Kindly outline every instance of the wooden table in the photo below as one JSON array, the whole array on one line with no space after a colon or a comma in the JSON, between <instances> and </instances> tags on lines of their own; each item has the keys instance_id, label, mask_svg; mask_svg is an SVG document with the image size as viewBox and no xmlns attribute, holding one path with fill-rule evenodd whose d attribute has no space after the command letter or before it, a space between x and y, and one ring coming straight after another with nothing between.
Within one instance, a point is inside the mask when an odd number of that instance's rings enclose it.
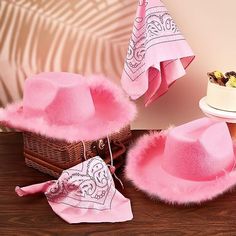
<instances>
[{"instance_id":1,"label":"wooden table","mask_svg":"<svg viewBox=\"0 0 236 236\"><path fill-rule=\"evenodd\" d=\"M236 140L236 123L227 123L230 133L232 137L232 138Z\"/></svg>"},{"instance_id":2,"label":"wooden table","mask_svg":"<svg viewBox=\"0 0 236 236\"><path fill-rule=\"evenodd\" d=\"M50 235L62 235L78 236L89 235L93 236L116 235L122 236L137 235L182 235L202 235L206 236L211 235L236 235L236 190L225 194L213 201L196 206L187 206L183 207L167 205L157 200L151 200L144 194L140 191L136 191L134 187L124 180L125 190L121 192L132 201L134 218L131 222L119 223L85 224L69 225L57 216L53 212L48 204L44 195L30 196L21 198L15 195L14 189L16 185L23 186L45 181L50 179L50 177L26 166L25 167L22 151L22 137L20 133L0 133L0 234L1 236L10 235L25 235L41 235L45 236Z\"/></svg>"}]
</instances>

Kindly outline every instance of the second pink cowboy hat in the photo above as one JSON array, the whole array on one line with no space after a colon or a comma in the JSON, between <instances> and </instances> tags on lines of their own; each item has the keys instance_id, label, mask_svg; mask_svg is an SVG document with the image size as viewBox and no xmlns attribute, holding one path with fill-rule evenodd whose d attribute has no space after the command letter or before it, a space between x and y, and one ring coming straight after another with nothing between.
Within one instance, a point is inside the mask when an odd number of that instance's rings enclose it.
<instances>
[{"instance_id":1,"label":"second pink cowboy hat","mask_svg":"<svg viewBox=\"0 0 236 236\"><path fill-rule=\"evenodd\" d=\"M86 141L101 138L114 132L118 132L123 127L129 124L134 118L136 114L135 104L131 103L121 90L115 85L102 76L91 76L87 78L77 74L61 72L51 72L47 73L40 73L25 80L24 93L23 101L14 104L8 105L6 109L0 109L0 122L9 127L17 128L21 130L33 132L53 138L62 139L66 140L70 142L82 140Z\"/></svg>"},{"instance_id":2,"label":"second pink cowboy hat","mask_svg":"<svg viewBox=\"0 0 236 236\"><path fill-rule=\"evenodd\" d=\"M188 203L197 203L211 199L221 194L236 185L236 172L235 168L236 156L233 143L227 126L225 122L215 122L208 118L202 118L160 133L155 133L141 137L133 148L129 151L126 169L126 175L137 187L152 196L156 196L162 200L171 203L185 204Z\"/></svg>"}]
</instances>

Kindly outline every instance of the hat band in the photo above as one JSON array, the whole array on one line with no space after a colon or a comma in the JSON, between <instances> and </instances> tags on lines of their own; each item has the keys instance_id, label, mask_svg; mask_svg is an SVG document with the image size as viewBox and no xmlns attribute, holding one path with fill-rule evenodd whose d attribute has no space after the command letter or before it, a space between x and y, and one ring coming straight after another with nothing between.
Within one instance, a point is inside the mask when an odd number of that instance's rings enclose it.
<instances>
[{"instance_id":1,"label":"hat band","mask_svg":"<svg viewBox=\"0 0 236 236\"><path fill-rule=\"evenodd\" d=\"M22 110L23 108L23 114L25 118L36 117L45 117L45 112L42 110L37 109L30 107L22 106L24 107L19 108Z\"/></svg>"},{"instance_id":2,"label":"hat band","mask_svg":"<svg viewBox=\"0 0 236 236\"><path fill-rule=\"evenodd\" d=\"M230 164L225 168L222 169L216 173L211 175L199 177L194 177L190 178L189 176L183 176L180 172L178 175L178 172L173 173L170 168L167 168L167 166L162 165L162 168L171 175L175 177L180 178L185 180L196 181L211 181L227 175L231 173L235 168L236 164L236 158L234 158Z\"/></svg>"}]
</instances>

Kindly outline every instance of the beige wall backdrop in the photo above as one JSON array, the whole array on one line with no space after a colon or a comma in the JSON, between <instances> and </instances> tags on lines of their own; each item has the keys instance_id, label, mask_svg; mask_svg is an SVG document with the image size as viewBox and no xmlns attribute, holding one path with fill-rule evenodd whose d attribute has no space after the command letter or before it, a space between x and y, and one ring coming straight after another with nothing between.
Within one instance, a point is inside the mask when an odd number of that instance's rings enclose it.
<instances>
[{"instance_id":1,"label":"beige wall backdrop","mask_svg":"<svg viewBox=\"0 0 236 236\"><path fill-rule=\"evenodd\" d=\"M27 75L44 71L70 71L85 74L95 72L103 73L109 76L118 83L121 73L134 17L138 0L38 0L34 1L28 0L10 1L0 0L0 106L5 106L8 102L12 102L21 98L23 83ZM198 107L198 100L205 95L207 80L206 73L216 69L224 71L236 70L236 34L235 25L236 21L235 14L236 0L163 0L175 21L191 46L197 57L187 70L187 75L178 81L170 88L169 92L147 108L143 106L142 100L137 101L139 111L139 115L132 125L133 129L149 129L164 128L171 124L177 125L199 117L203 116Z\"/></svg>"}]
</instances>

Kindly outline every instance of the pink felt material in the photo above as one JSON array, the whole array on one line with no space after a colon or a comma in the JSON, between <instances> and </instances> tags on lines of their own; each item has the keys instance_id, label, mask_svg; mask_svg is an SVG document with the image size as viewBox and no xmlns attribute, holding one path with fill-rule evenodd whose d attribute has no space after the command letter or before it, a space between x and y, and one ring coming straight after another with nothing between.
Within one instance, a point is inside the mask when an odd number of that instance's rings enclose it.
<instances>
[{"instance_id":1,"label":"pink felt material","mask_svg":"<svg viewBox=\"0 0 236 236\"><path fill-rule=\"evenodd\" d=\"M145 106L151 103L166 92L171 84L186 73L185 70L194 58L194 54L165 7L161 0L140 0L134 22L133 30L128 49L127 57L125 63L121 81L123 88L132 99L136 99L145 94Z\"/></svg>"},{"instance_id":2,"label":"pink felt material","mask_svg":"<svg viewBox=\"0 0 236 236\"><path fill-rule=\"evenodd\" d=\"M213 198L232 188L236 183L235 161L236 162L235 150L229 131L225 122L217 122L207 118L202 118L160 133L157 132L141 137L137 142L130 150L128 154L126 169L126 176L140 189L152 196L155 196L169 203L187 204L188 203L199 203Z\"/></svg>"},{"instance_id":3,"label":"pink felt material","mask_svg":"<svg viewBox=\"0 0 236 236\"><path fill-rule=\"evenodd\" d=\"M31 77L25 81L24 90L25 96L24 94L23 103L24 115L27 117L34 117L40 115L49 122L57 124L74 124L82 122L89 118L93 116L95 112L95 108L92 97L90 91L89 85L86 83L86 79L80 75L72 74L56 73L50 74L52 73L42 73ZM70 79L66 78L69 77Z\"/></svg>"},{"instance_id":4,"label":"pink felt material","mask_svg":"<svg viewBox=\"0 0 236 236\"><path fill-rule=\"evenodd\" d=\"M86 222L90 223L95 222L97 223L102 222L121 222L131 220L133 217L130 200L126 198L116 189L110 172L104 161L99 157L94 157L69 169L65 170L61 175L57 181L50 181L21 188L17 186L15 190L18 196L24 196L41 192L45 194L50 205L54 212L68 223L79 223Z\"/></svg>"},{"instance_id":5,"label":"pink felt material","mask_svg":"<svg viewBox=\"0 0 236 236\"><path fill-rule=\"evenodd\" d=\"M136 117L136 108L133 102L130 101L120 88L101 75L93 75L85 78L75 74L62 72L58 73L50 72L52 73L41 73L26 80L24 94L23 102L8 105L5 109L0 109L0 122L4 125L26 131L34 132L46 136L59 139L63 139L69 142L84 140L92 140L104 137L112 133L117 132L122 128L130 123Z\"/></svg>"}]
</instances>

